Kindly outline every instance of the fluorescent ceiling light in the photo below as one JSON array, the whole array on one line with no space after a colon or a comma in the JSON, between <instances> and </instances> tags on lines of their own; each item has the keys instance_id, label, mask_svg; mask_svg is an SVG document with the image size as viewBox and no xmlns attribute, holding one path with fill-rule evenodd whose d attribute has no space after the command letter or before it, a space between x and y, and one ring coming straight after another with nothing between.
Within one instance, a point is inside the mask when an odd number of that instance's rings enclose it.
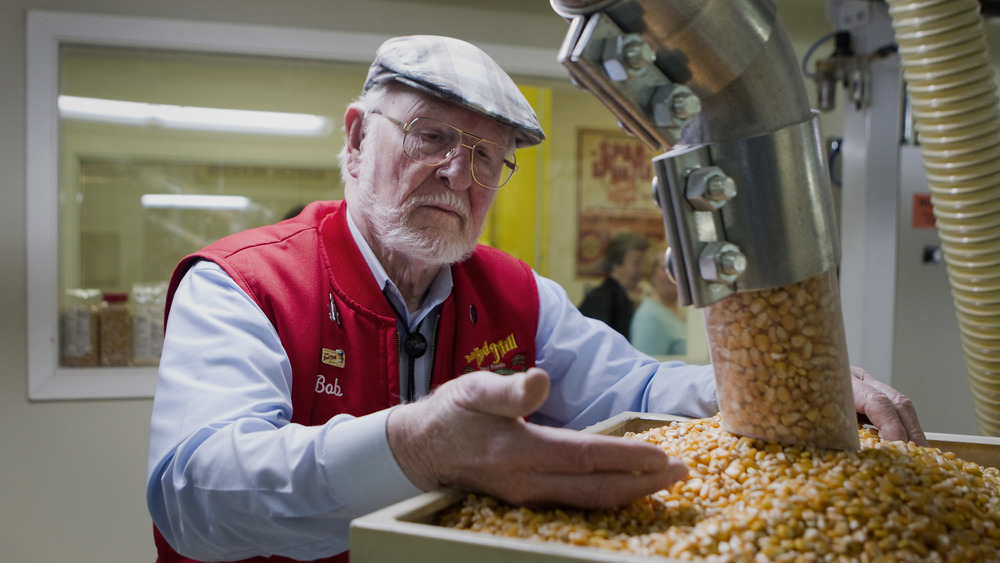
<instances>
[{"instance_id":1,"label":"fluorescent ceiling light","mask_svg":"<svg viewBox=\"0 0 1000 563\"><path fill-rule=\"evenodd\" d=\"M157 104L60 95L58 101L60 115L64 118L132 125L157 126L165 128L287 135L314 136L324 135L332 131L331 121L327 117L310 114L198 107Z\"/></svg>"},{"instance_id":2,"label":"fluorescent ceiling light","mask_svg":"<svg viewBox=\"0 0 1000 563\"><path fill-rule=\"evenodd\" d=\"M251 206L251 199L241 196L182 194L143 194L141 198L141 205L145 208L175 208L198 209L236 210L243 210Z\"/></svg>"}]
</instances>

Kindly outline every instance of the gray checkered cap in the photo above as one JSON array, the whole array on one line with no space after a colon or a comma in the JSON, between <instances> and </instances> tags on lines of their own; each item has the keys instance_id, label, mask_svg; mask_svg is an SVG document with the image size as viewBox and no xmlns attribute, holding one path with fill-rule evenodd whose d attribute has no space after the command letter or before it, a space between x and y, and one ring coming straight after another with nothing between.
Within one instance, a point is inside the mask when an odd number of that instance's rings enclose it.
<instances>
[{"instance_id":1,"label":"gray checkered cap","mask_svg":"<svg viewBox=\"0 0 1000 563\"><path fill-rule=\"evenodd\" d=\"M524 147L539 144L545 137L533 109L513 81L491 57L474 45L454 38L421 35L392 38L381 45L369 70L363 91L367 92L372 86L393 80L432 94L475 111L515 129L517 147Z\"/></svg>"}]
</instances>

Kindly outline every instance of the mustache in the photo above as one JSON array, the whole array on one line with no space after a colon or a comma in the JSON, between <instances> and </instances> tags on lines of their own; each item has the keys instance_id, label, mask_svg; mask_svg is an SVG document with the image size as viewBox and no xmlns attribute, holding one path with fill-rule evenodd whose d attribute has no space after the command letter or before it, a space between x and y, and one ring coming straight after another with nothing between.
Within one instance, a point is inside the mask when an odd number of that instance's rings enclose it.
<instances>
[{"instance_id":1,"label":"mustache","mask_svg":"<svg viewBox=\"0 0 1000 563\"><path fill-rule=\"evenodd\" d=\"M448 190L447 192L439 192L423 195L413 196L407 203L407 212L418 207L427 205L444 207L457 212L462 216L463 223L468 222L471 216L471 212L468 202Z\"/></svg>"}]
</instances>

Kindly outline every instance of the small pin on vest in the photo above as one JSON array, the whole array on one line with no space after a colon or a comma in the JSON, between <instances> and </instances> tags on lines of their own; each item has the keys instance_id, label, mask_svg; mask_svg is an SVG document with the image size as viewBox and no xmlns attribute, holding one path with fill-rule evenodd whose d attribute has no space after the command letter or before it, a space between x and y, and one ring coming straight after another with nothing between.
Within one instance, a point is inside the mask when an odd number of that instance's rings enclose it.
<instances>
[{"instance_id":1,"label":"small pin on vest","mask_svg":"<svg viewBox=\"0 0 1000 563\"><path fill-rule=\"evenodd\" d=\"M342 349L332 350L323 347L321 358L322 363L339 368L344 368L346 364L345 354Z\"/></svg>"},{"instance_id":2,"label":"small pin on vest","mask_svg":"<svg viewBox=\"0 0 1000 563\"><path fill-rule=\"evenodd\" d=\"M341 317L339 311L334 302L332 293L329 294L329 316L330 320L336 322L338 326L342 326L342 322Z\"/></svg>"},{"instance_id":3,"label":"small pin on vest","mask_svg":"<svg viewBox=\"0 0 1000 563\"><path fill-rule=\"evenodd\" d=\"M474 304L470 304L469 309L469 313L472 324L476 324L478 320L478 313L477 309Z\"/></svg>"}]
</instances>

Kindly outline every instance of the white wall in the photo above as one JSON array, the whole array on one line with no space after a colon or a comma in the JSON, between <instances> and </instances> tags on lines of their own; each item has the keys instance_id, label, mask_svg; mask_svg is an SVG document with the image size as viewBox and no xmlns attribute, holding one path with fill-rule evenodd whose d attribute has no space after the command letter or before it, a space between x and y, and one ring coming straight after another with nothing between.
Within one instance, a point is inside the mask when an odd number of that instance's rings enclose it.
<instances>
[{"instance_id":1,"label":"white wall","mask_svg":"<svg viewBox=\"0 0 1000 563\"><path fill-rule=\"evenodd\" d=\"M385 2L374 0L217 0L174 0L169 2L146 0L4 0L0 5L0 561L35 563L105 561L139 562L154 560L150 523L144 502L144 481L150 400L133 400L30 403L26 398L27 348L26 264L27 260L25 206L25 130L32 125L25 122L25 16L28 9L38 9L302 27L393 34L430 33L453 35L472 41L503 44L517 41L524 45L557 50L567 29L564 21L552 13L494 13L487 9L420 5L416 2ZM800 41L806 45L827 31L820 1L788 0L779 3L784 11L800 13L804 31Z\"/></svg>"}]
</instances>

